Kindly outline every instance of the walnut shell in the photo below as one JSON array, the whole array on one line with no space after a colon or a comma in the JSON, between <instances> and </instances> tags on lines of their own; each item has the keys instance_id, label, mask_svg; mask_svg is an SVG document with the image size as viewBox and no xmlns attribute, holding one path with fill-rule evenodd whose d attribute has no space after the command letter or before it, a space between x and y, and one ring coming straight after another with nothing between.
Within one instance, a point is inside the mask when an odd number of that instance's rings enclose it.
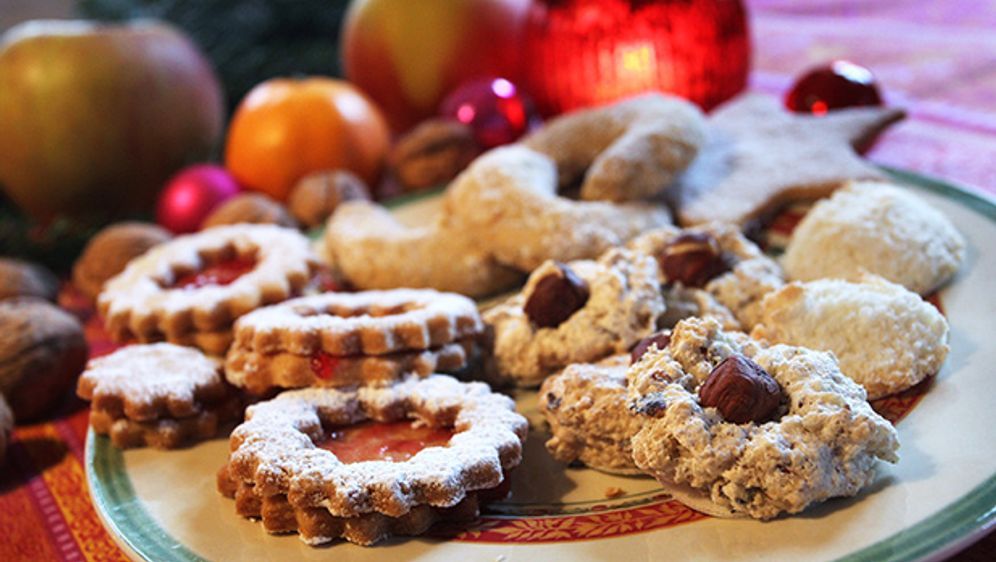
<instances>
[{"instance_id":1,"label":"walnut shell","mask_svg":"<svg viewBox=\"0 0 996 562\"><path fill-rule=\"evenodd\" d=\"M59 289L59 282L55 275L45 268L39 265L19 260L7 258L0 258L0 300L8 298L30 296L55 302Z\"/></svg>"},{"instance_id":2,"label":"walnut shell","mask_svg":"<svg viewBox=\"0 0 996 562\"><path fill-rule=\"evenodd\" d=\"M244 223L263 224L273 224L281 226L295 228L299 225L282 204L265 195L256 193L243 193L228 200L215 209L202 223L203 229L224 225Z\"/></svg>"},{"instance_id":3,"label":"walnut shell","mask_svg":"<svg viewBox=\"0 0 996 562\"><path fill-rule=\"evenodd\" d=\"M3 464L5 453L14 425L14 419L13 414L2 394L0 394L0 467Z\"/></svg>"},{"instance_id":4,"label":"walnut shell","mask_svg":"<svg viewBox=\"0 0 996 562\"><path fill-rule=\"evenodd\" d=\"M135 222L122 222L105 227L89 241L80 257L76 262L73 269L73 284L84 294L93 300L101 291L105 282L122 271L131 260L143 254L152 247L169 240L171 236L169 232L155 224Z\"/></svg>"},{"instance_id":5,"label":"walnut shell","mask_svg":"<svg viewBox=\"0 0 996 562\"><path fill-rule=\"evenodd\" d=\"M391 151L389 161L396 177L407 189L416 190L446 183L455 177L481 152L481 148L475 139L472 129L463 123L448 119L431 119L425 121L401 138Z\"/></svg>"},{"instance_id":6,"label":"walnut shell","mask_svg":"<svg viewBox=\"0 0 996 562\"><path fill-rule=\"evenodd\" d=\"M343 202L354 200L370 200L369 189L361 179L346 170L335 170L310 174L299 181L292 190L289 199L289 209L296 219L309 228L321 225L335 210Z\"/></svg>"},{"instance_id":7,"label":"walnut shell","mask_svg":"<svg viewBox=\"0 0 996 562\"><path fill-rule=\"evenodd\" d=\"M0 300L0 391L8 400L18 421L30 421L46 414L64 398L85 366L88 356L88 347L81 324L74 316L43 300L31 298Z\"/></svg>"}]
</instances>

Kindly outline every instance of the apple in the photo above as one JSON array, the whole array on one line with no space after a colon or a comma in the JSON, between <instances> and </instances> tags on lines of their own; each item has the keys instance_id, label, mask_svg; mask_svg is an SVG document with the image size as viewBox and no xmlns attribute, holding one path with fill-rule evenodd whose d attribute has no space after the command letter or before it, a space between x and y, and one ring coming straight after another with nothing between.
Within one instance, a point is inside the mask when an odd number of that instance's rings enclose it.
<instances>
[{"instance_id":1,"label":"apple","mask_svg":"<svg viewBox=\"0 0 996 562\"><path fill-rule=\"evenodd\" d=\"M400 132L436 113L443 98L470 79L492 75L517 80L520 70L520 37L531 0L354 0L345 15L341 49L346 76L372 98L383 110L391 128Z\"/></svg>"},{"instance_id":2,"label":"apple","mask_svg":"<svg viewBox=\"0 0 996 562\"><path fill-rule=\"evenodd\" d=\"M165 181L186 164L207 159L221 134L223 119L222 91L212 68L193 43L175 28L150 20L117 26L83 21L33 21L11 28L0 42L0 184L12 201L38 220L47 221L61 215L85 220L150 210Z\"/></svg>"}]
</instances>

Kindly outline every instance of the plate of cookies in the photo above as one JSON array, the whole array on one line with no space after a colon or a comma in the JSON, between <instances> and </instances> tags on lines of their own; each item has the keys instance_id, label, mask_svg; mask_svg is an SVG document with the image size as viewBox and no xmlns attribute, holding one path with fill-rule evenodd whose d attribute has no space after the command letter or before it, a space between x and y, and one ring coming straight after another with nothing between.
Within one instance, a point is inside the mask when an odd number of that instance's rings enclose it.
<instances>
[{"instance_id":1,"label":"plate of cookies","mask_svg":"<svg viewBox=\"0 0 996 562\"><path fill-rule=\"evenodd\" d=\"M315 240L273 224L220 226L153 246L103 286L89 330L110 342L79 379L78 394L92 403L85 464L91 496L103 522L127 553L138 560L341 559L495 560L660 558L905 560L942 558L987 531L996 514L996 454L988 431L996 350L988 343L996 302L996 255L985 248L996 236L996 203L965 188L868 163L859 153L903 114L895 108L844 108L820 117L785 113L773 99L746 94L706 116L682 99L652 94L560 116L517 143L483 153L442 190L384 205L354 200L339 205Z\"/></svg>"}]
</instances>

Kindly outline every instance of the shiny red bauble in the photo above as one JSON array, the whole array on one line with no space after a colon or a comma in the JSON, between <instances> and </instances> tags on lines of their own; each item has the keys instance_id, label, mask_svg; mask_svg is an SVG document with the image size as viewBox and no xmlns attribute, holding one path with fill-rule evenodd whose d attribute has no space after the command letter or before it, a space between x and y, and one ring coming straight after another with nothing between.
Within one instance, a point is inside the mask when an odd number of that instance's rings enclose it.
<instances>
[{"instance_id":1,"label":"shiny red bauble","mask_svg":"<svg viewBox=\"0 0 996 562\"><path fill-rule=\"evenodd\" d=\"M838 60L810 70L797 80L786 97L785 104L791 111L821 115L830 110L853 107L882 105L882 100L873 74L866 68L845 60Z\"/></svg>"},{"instance_id":2,"label":"shiny red bauble","mask_svg":"<svg viewBox=\"0 0 996 562\"><path fill-rule=\"evenodd\" d=\"M240 192L239 184L225 168L207 163L186 168L173 177L159 196L156 211L156 222L176 234L194 232L200 229L201 223L218 205Z\"/></svg>"},{"instance_id":3,"label":"shiny red bauble","mask_svg":"<svg viewBox=\"0 0 996 562\"><path fill-rule=\"evenodd\" d=\"M458 120L472 129L479 144L486 149L515 141L533 125L539 122L533 103L517 86L507 79L495 77L472 80L460 86L445 98L440 109L440 115Z\"/></svg>"},{"instance_id":4,"label":"shiny red bauble","mask_svg":"<svg viewBox=\"0 0 996 562\"><path fill-rule=\"evenodd\" d=\"M551 115L577 108L604 103L646 91L664 91L686 97L708 110L745 88L750 64L750 44L745 9L739 0L538 0L531 7L526 23L524 62L526 74L522 84L534 99L542 115Z\"/></svg>"}]
</instances>

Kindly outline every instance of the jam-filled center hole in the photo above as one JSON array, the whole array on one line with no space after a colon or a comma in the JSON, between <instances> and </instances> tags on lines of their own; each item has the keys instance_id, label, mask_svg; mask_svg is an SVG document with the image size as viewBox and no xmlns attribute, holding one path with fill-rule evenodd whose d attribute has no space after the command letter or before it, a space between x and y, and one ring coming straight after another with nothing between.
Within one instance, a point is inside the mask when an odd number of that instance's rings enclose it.
<instances>
[{"instance_id":1,"label":"jam-filled center hole","mask_svg":"<svg viewBox=\"0 0 996 562\"><path fill-rule=\"evenodd\" d=\"M190 290L210 286L223 286L231 284L244 275L254 270L257 264L256 255L228 255L204 259L200 268L194 271L183 272L178 274L168 288L175 289L185 289Z\"/></svg>"},{"instance_id":2,"label":"jam-filled center hole","mask_svg":"<svg viewBox=\"0 0 996 562\"><path fill-rule=\"evenodd\" d=\"M390 422L367 421L345 427L333 427L326 430L322 439L315 443L317 447L330 451L344 463L352 463L377 460L395 462L402 462L408 460L416 454L426 448L446 446L455 433L452 428L427 426L408 420Z\"/></svg>"}]
</instances>

